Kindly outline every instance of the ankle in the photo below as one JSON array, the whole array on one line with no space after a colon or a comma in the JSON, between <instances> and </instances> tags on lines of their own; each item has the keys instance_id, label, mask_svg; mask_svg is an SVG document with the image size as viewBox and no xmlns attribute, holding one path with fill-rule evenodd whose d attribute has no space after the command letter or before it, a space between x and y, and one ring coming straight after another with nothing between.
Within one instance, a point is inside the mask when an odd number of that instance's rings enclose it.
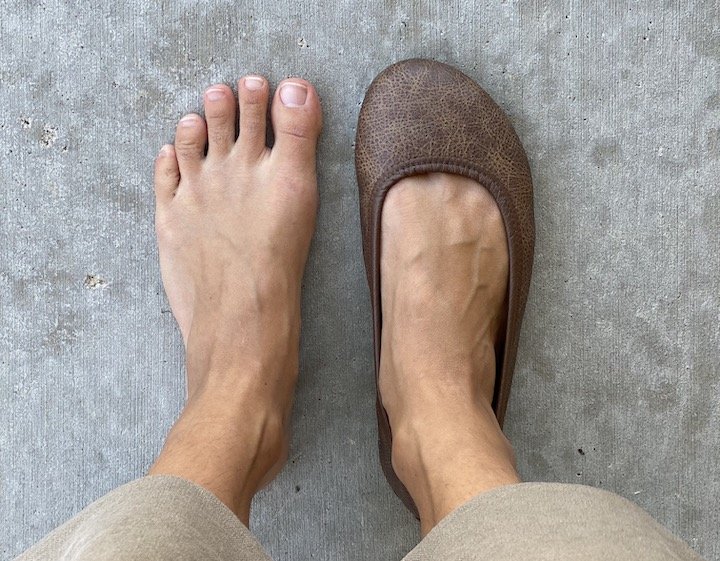
<instances>
[{"instance_id":1,"label":"ankle","mask_svg":"<svg viewBox=\"0 0 720 561\"><path fill-rule=\"evenodd\" d=\"M288 443L285 418L274 408L264 408L256 403L246 402L242 403L228 395L228 400L207 392L201 392L189 399L181 415L169 433L163 449L149 472L150 475L172 475L189 480L205 488L211 492L238 516L243 523L248 524L251 501L257 491L277 473L287 457Z\"/></svg>"},{"instance_id":2,"label":"ankle","mask_svg":"<svg viewBox=\"0 0 720 561\"><path fill-rule=\"evenodd\" d=\"M405 421L409 423L420 422L429 416L447 417L481 408L491 407L496 372L495 353L492 343L483 343L481 352L467 354L401 349L394 348L385 340L387 344L383 348L379 379L379 390L383 405L389 416L394 433L396 422Z\"/></svg>"},{"instance_id":3,"label":"ankle","mask_svg":"<svg viewBox=\"0 0 720 561\"><path fill-rule=\"evenodd\" d=\"M428 409L415 415L408 411L406 416L395 420L393 426L392 462L395 472L413 497L420 515L423 535L448 514L476 495L500 486L519 483L520 479L515 468L515 458L511 445L500 429L490 404L477 406L465 406L445 409L438 413Z\"/></svg>"},{"instance_id":4,"label":"ankle","mask_svg":"<svg viewBox=\"0 0 720 561\"><path fill-rule=\"evenodd\" d=\"M393 465L400 477L402 472L415 472L417 467L416 459L422 459L421 464L431 466L437 464L443 466L452 464L451 459L456 455L479 457L487 457L505 465L515 466L515 455L511 444L501 429L489 402L482 401L478 403L459 399L442 405L437 399L433 406L407 408L399 415L390 418L393 438L392 443L392 453Z\"/></svg>"}]
</instances>

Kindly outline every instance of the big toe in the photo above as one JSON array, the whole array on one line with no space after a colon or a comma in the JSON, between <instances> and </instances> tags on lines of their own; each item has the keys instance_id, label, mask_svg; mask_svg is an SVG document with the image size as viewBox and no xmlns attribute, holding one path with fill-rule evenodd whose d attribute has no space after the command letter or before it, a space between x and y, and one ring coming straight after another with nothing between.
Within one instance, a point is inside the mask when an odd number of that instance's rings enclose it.
<instances>
[{"instance_id":1,"label":"big toe","mask_svg":"<svg viewBox=\"0 0 720 561\"><path fill-rule=\"evenodd\" d=\"M322 112L319 97L314 87L307 81L297 78L292 78L282 82L277 89L272 105L271 114L275 140L272 152L273 157L279 158L302 164L310 161L314 162L317 142L322 126Z\"/></svg>"}]
</instances>

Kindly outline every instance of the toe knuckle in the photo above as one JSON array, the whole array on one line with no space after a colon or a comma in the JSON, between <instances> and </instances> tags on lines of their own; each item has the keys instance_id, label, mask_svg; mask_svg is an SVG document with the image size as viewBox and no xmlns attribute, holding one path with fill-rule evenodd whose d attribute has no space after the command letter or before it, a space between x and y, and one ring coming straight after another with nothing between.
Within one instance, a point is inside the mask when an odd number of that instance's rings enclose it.
<instances>
[{"instance_id":1,"label":"toe knuckle","mask_svg":"<svg viewBox=\"0 0 720 561\"><path fill-rule=\"evenodd\" d=\"M243 107L254 108L261 108L265 105L266 101L266 96L264 92L260 91L243 91L240 100Z\"/></svg>"},{"instance_id":2,"label":"toe knuckle","mask_svg":"<svg viewBox=\"0 0 720 561\"><path fill-rule=\"evenodd\" d=\"M287 124L279 127L278 134L303 140L309 140L314 136L311 127L306 124L295 123L293 124Z\"/></svg>"},{"instance_id":3,"label":"toe knuckle","mask_svg":"<svg viewBox=\"0 0 720 561\"><path fill-rule=\"evenodd\" d=\"M176 147L176 151L180 157L196 154L199 150L199 144L197 141L189 139L177 139L175 147Z\"/></svg>"},{"instance_id":4,"label":"toe knuckle","mask_svg":"<svg viewBox=\"0 0 720 561\"><path fill-rule=\"evenodd\" d=\"M246 134L254 136L264 133L264 122L259 119L244 119L241 124L241 130Z\"/></svg>"},{"instance_id":5,"label":"toe knuckle","mask_svg":"<svg viewBox=\"0 0 720 561\"><path fill-rule=\"evenodd\" d=\"M230 118L230 111L226 108L217 107L219 108L206 109L205 117L208 122L214 123L221 122L227 122Z\"/></svg>"},{"instance_id":6,"label":"toe knuckle","mask_svg":"<svg viewBox=\"0 0 720 561\"><path fill-rule=\"evenodd\" d=\"M177 180L179 177L179 171L175 165L171 167L166 167L160 171L159 170L158 176L163 178L167 180Z\"/></svg>"},{"instance_id":7,"label":"toe knuckle","mask_svg":"<svg viewBox=\"0 0 720 561\"><path fill-rule=\"evenodd\" d=\"M211 144L224 145L228 144L232 141L230 139L231 133L228 131L223 129L221 130L210 130L209 135L209 140Z\"/></svg>"}]
</instances>

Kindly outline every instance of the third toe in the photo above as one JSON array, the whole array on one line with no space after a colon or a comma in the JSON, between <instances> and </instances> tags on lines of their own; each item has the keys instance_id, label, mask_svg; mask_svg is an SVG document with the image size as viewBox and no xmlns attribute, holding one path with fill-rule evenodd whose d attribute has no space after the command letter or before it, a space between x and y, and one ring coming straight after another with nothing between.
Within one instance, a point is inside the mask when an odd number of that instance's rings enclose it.
<instances>
[{"instance_id":1,"label":"third toe","mask_svg":"<svg viewBox=\"0 0 720 561\"><path fill-rule=\"evenodd\" d=\"M204 98L205 112L208 130L208 156L223 155L229 152L234 144L236 133L236 106L233 92L228 86L221 84L210 87L205 93Z\"/></svg>"}]
</instances>

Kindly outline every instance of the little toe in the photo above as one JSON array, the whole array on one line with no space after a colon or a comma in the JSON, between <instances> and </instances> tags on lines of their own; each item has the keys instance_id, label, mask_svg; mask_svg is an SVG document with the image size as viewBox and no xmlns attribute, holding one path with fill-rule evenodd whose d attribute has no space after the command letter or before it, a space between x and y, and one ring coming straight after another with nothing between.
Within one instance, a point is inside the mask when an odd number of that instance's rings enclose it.
<instances>
[{"instance_id":1,"label":"little toe","mask_svg":"<svg viewBox=\"0 0 720 561\"><path fill-rule=\"evenodd\" d=\"M257 160L266 150L266 139L267 109L269 90L267 80L260 76L250 75L239 80L238 85L240 117L239 122L239 133L237 149L246 160Z\"/></svg>"},{"instance_id":2,"label":"little toe","mask_svg":"<svg viewBox=\"0 0 720 561\"><path fill-rule=\"evenodd\" d=\"M175 151L181 176L198 170L203 160L207 141L207 127L204 119L199 115L192 113L184 116L177 125L175 141Z\"/></svg>"},{"instance_id":3,"label":"little toe","mask_svg":"<svg viewBox=\"0 0 720 561\"><path fill-rule=\"evenodd\" d=\"M236 133L236 106L233 92L227 85L219 84L207 89L204 96L205 115L207 123L208 145L208 157L225 156L231 149L235 141Z\"/></svg>"},{"instance_id":4,"label":"little toe","mask_svg":"<svg viewBox=\"0 0 720 561\"><path fill-rule=\"evenodd\" d=\"M314 87L307 81L297 78L292 78L282 82L276 91L271 110L275 141L272 153L274 157L291 160L303 164L311 159L314 161L317 142L322 126L322 112L319 97Z\"/></svg>"},{"instance_id":5,"label":"little toe","mask_svg":"<svg viewBox=\"0 0 720 561\"><path fill-rule=\"evenodd\" d=\"M173 145L167 145L163 146L155 162L154 184L156 196L158 203L166 202L172 199L178 186L180 179L180 173L177 159Z\"/></svg>"}]
</instances>

